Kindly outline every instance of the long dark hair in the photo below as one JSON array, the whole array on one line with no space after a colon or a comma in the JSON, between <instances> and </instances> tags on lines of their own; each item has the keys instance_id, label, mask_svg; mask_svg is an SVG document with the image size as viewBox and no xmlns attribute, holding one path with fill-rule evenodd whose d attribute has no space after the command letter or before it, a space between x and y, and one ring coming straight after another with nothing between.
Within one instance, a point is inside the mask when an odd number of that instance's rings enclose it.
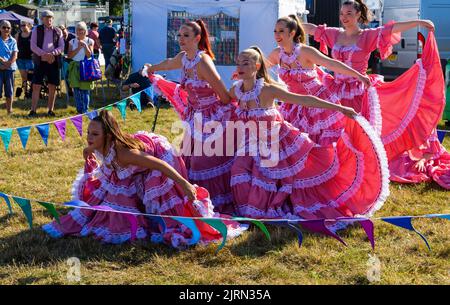
<instances>
[{"instance_id":1,"label":"long dark hair","mask_svg":"<svg viewBox=\"0 0 450 305\"><path fill-rule=\"evenodd\" d=\"M356 11L361 13L361 15L358 21L363 24L368 24L372 19L372 13L364 2L363 0L347 0L341 5L352 5L353 7Z\"/></svg>"},{"instance_id":2,"label":"long dark hair","mask_svg":"<svg viewBox=\"0 0 450 305\"><path fill-rule=\"evenodd\" d=\"M93 121L99 122L102 126L105 137L108 135L111 135L114 145L119 143L125 147L131 149L137 149L141 151L145 151L145 147L142 142L123 132L119 126L119 124L110 111L106 110L101 110L98 116L93 119ZM106 147L106 140L105 145Z\"/></svg>"},{"instance_id":3,"label":"long dark hair","mask_svg":"<svg viewBox=\"0 0 450 305\"><path fill-rule=\"evenodd\" d=\"M203 20L199 19L198 19L194 21L190 21L184 24L184 26L187 26L191 28L196 36L200 34L200 40L198 44L198 48L203 51L210 56L213 61L215 58L209 39L209 33Z\"/></svg>"},{"instance_id":4,"label":"long dark hair","mask_svg":"<svg viewBox=\"0 0 450 305\"><path fill-rule=\"evenodd\" d=\"M286 27L288 28L290 32L295 31L295 34L293 38L294 43L305 43L306 39L306 35L302 25L301 22L296 14L292 14L285 17L282 17L277 20L277 23L282 21L286 23Z\"/></svg>"}]
</instances>

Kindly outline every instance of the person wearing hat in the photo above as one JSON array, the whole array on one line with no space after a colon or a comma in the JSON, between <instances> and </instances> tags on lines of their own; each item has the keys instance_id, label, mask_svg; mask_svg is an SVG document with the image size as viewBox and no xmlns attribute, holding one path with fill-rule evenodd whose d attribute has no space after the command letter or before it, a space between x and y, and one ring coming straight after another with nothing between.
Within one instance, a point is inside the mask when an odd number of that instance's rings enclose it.
<instances>
[{"instance_id":1,"label":"person wearing hat","mask_svg":"<svg viewBox=\"0 0 450 305\"><path fill-rule=\"evenodd\" d=\"M109 67L108 66L110 62L110 58L112 55L116 46L116 39L117 35L116 31L112 26L112 21L113 20L109 19L106 22L106 26L101 29L99 33L99 38L101 45L102 51L104 55L105 61L105 67Z\"/></svg>"},{"instance_id":2,"label":"person wearing hat","mask_svg":"<svg viewBox=\"0 0 450 305\"><path fill-rule=\"evenodd\" d=\"M44 10L41 15L42 21L43 24L35 27L32 32L31 41L31 49L33 53L33 59L35 66L33 81L32 106L29 115L31 117L35 116L39 98L39 96L44 77L47 77L48 91L48 116L55 116L54 110L56 85L57 87L60 83L60 78L61 56L64 50L64 41L62 31L53 25L54 13L48 10Z\"/></svg>"},{"instance_id":3,"label":"person wearing hat","mask_svg":"<svg viewBox=\"0 0 450 305\"><path fill-rule=\"evenodd\" d=\"M18 52L17 42L11 35L11 23L5 19L0 22L0 31L1 35L0 40L0 99L2 95L3 88L4 89L6 101L6 109L8 114L12 114L12 108L14 85L14 74L17 69L16 61Z\"/></svg>"}]
</instances>

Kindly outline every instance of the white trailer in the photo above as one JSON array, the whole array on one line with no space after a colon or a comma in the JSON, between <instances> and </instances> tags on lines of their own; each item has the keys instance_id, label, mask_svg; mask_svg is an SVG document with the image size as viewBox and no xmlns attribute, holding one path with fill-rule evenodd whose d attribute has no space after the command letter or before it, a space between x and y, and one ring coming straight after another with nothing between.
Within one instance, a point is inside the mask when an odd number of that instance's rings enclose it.
<instances>
[{"instance_id":1,"label":"white trailer","mask_svg":"<svg viewBox=\"0 0 450 305\"><path fill-rule=\"evenodd\" d=\"M440 54L441 61L443 68L450 57L450 0L384 0L384 4L382 18L383 23L387 23L391 20L397 21L403 21L419 19L430 19L436 26L435 34ZM385 75L386 79L392 79L399 75L414 64L415 60L420 57L423 47L424 39L427 35L427 29L418 27L402 33L402 37L401 42L394 46L393 54L387 59L381 62L381 74Z\"/></svg>"}]
</instances>

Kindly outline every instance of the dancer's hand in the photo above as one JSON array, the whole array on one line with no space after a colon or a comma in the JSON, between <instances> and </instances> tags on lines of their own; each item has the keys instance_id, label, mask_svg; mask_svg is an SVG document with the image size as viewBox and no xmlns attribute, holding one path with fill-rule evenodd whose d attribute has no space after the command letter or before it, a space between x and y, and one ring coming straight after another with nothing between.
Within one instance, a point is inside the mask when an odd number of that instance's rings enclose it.
<instances>
[{"instance_id":1,"label":"dancer's hand","mask_svg":"<svg viewBox=\"0 0 450 305\"><path fill-rule=\"evenodd\" d=\"M359 114L353 109L354 108L343 106L342 105L340 111L345 115L350 118L353 118Z\"/></svg>"},{"instance_id":2,"label":"dancer's hand","mask_svg":"<svg viewBox=\"0 0 450 305\"><path fill-rule=\"evenodd\" d=\"M425 172L426 168L425 167L425 162L426 160L424 159L422 159L418 161L417 162L414 167L420 172Z\"/></svg>"},{"instance_id":3,"label":"dancer's hand","mask_svg":"<svg viewBox=\"0 0 450 305\"><path fill-rule=\"evenodd\" d=\"M145 63L142 69L141 75L145 77L148 77L148 75L153 73L153 71L151 69L152 65L148 63Z\"/></svg>"},{"instance_id":4,"label":"dancer's hand","mask_svg":"<svg viewBox=\"0 0 450 305\"><path fill-rule=\"evenodd\" d=\"M369 88L371 85L371 81L369 77L365 75L361 75L359 78L359 80L363 82L365 87L365 88Z\"/></svg>"},{"instance_id":5,"label":"dancer's hand","mask_svg":"<svg viewBox=\"0 0 450 305\"><path fill-rule=\"evenodd\" d=\"M83 156L84 160L87 160L90 155L93 154L93 150L89 147L87 147L83 149Z\"/></svg>"},{"instance_id":6,"label":"dancer's hand","mask_svg":"<svg viewBox=\"0 0 450 305\"><path fill-rule=\"evenodd\" d=\"M435 32L433 31L435 31L435 27L433 22L430 20L420 20L419 23L420 21L419 25L426 28L429 31Z\"/></svg>"},{"instance_id":7,"label":"dancer's hand","mask_svg":"<svg viewBox=\"0 0 450 305\"><path fill-rule=\"evenodd\" d=\"M190 200L196 200L196 188L191 184L187 181L185 180L181 185L182 188L185 194L188 198Z\"/></svg>"}]
</instances>

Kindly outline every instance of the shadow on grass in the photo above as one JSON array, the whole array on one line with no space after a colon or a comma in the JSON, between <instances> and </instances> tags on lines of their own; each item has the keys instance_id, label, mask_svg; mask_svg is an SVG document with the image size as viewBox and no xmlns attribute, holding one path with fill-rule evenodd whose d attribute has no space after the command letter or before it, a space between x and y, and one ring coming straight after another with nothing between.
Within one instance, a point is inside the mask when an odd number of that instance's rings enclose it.
<instances>
[{"instance_id":1,"label":"shadow on grass","mask_svg":"<svg viewBox=\"0 0 450 305\"><path fill-rule=\"evenodd\" d=\"M16 235L0 238L0 265L9 265L13 263L20 265L38 265L51 266L58 262L65 261L71 257L76 257L83 261L99 260L134 266L147 263L153 259L155 255L168 258L181 256L185 259L191 260L195 259L198 263L208 266L220 265L226 263L221 259L217 260L215 252L219 244L215 243L208 246L197 245L186 250L177 250L167 245L151 243L149 239L117 245L103 243L91 237L67 237L56 239L49 236L36 226L29 230L24 230ZM256 228L251 228L235 240L229 240L222 252L231 254L230 260L234 257L256 258L262 257L273 251L282 251L286 245L297 241L297 235L285 227L273 227L268 227L271 237L271 241L267 240L263 233ZM303 239L315 238L324 239L329 237L303 231ZM1 218L7 219L12 216L5 216Z\"/></svg>"}]
</instances>

